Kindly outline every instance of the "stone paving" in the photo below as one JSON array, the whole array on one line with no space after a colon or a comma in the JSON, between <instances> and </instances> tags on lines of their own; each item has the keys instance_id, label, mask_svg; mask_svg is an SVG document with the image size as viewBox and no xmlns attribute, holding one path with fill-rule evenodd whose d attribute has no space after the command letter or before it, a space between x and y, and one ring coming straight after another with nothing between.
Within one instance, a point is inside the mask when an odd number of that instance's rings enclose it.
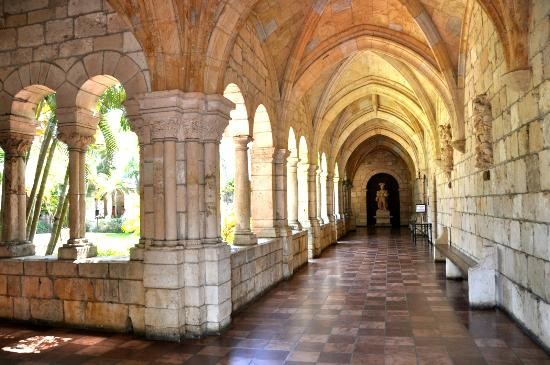
<instances>
[{"instance_id":1,"label":"stone paving","mask_svg":"<svg viewBox=\"0 0 550 365\"><path fill-rule=\"evenodd\" d=\"M521 331L503 312L497 310L469 311L464 282L444 280L444 266L431 262L428 246L423 242L414 247L405 230L370 232L360 230L355 234L349 235L301 270L288 281L277 286L256 302L234 316L231 327L223 336L175 343L149 341L126 335L115 335L84 331L38 327L0 322L0 364L215 364L351 364L498 365L518 364L535 365L550 365L550 357Z\"/></svg>"}]
</instances>

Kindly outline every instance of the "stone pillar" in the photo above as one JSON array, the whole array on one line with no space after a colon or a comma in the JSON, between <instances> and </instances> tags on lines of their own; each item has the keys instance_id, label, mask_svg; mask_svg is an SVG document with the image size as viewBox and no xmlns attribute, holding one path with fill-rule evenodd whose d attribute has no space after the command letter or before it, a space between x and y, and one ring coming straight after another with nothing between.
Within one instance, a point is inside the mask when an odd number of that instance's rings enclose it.
<instances>
[{"instance_id":1,"label":"stone pillar","mask_svg":"<svg viewBox=\"0 0 550 365\"><path fill-rule=\"evenodd\" d=\"M334 198L333 203L334 201L334 206L333 210L334 216L336 220L340 219L341 212L340 205L341 190L340 187L340 180L338 177L334 177L332 182L334 191L333 189Z\"/></svg>"},{"instance_id":2,"label":"stone pillar","mask_svg":"<svg viewBox=\"0 0 550 365\"><path fill-rule=\"evenodd\" d=\"M233 137L235 149L235 210L236 224L234 245L253 245L257 243L257 238L252 232L250 226L251 211L250 198L251 193L248 166L248 143L252 141L251 137L247 135L245 136L237 136Z\"/></svg>"},{"instance_id":3,"label":"stone pillar","mask_svg":"<svg viewBox=\"0 0 550 365\"><path fill-rule=\"evenodd\" d=\"M289 157L287 167L287 183L288 205L288 224L295 230L301 230L302 227L299 221L298 200L298 163L299 159L296 157Z\"/></svg>"},{"instance_id":4,"label":"stone pillar","mask_svg":"<svg viewBox=\"0 0 550 365\"><path fill-rule=\"evenodd\" d=\"M292 231L287 220L287 169L286 164L289 153L288 149L276 149L274 156L275 188L275 202L276 206L275 213L277 228L277 234L282 243L283 253L283 277L288 278L292 276L293 270L294 255L292 239Z\"/></svg>"},{"instance_id":5,"label":"stone pillar","mask_svg":"<svg viewBox=\"0 0 550 365\"><path fill-rule=\"evenodd\" d=\"M320 222L318 218L318 209L317 198L319 194L317 189L318 185L318 181L317 166L313 165L309 165L308 172L308 210L309 214L308 239L308 254L309 258L317 257L321 254L320 243Z\"/></svg>"},{"instance_id":6,"label":"stone pillar","mask_svg":"<svg viewBox=\"0 0 550 365\"><path fill-rule=\"evenodd\" d=\"M231 305L231 275L229 246L220 241L220 211L219 144L223 132L229 121L229 114L234 105L221 95L207 95L200 93L185 93L178 90L155 92L143 95L138 100L143 123L143 148L144 156L143 183L144 191L142 203L147 221L143 235L144 243L145 333L148 338L175 340L212 334L218 334L230 323Z\"/></svg>"},{"instance_id":7,"label":"stone pillar","mask_svg":"<svg viewBox=\"0 0 550 365\"><path fill-rule=\"evenodd\" d=\"M297 170L300 177L298 181L302 180L298 187L298 219L303 229L309 227L309 189L308 180L309 168L309 164L301 161L298 164Z\"/></svg>"},{"instance_id":8,"label":"stone pillar","mask_svg":"<svg viewBox=\"0 0 550 365\"><path fill-rule=\"evenodd\" d=\"M275 212L276 211L274 174L275 176L274 165L275 148L270 147L253 147L251 151L252 153L252 189L251 196L252 202L251 206L253 223L253 230L258 237L273 238L278 236Z\"/></svg>"},{"instance_id":9,"label":"stone pillar","mask_svg":"<svg viewBox=\"0 0 550 365\"><path fill-rule=\"evenodd\" d=\"M68 192L69 204L69 224L70 236L68 242L58 249L58 259L62 259L73 260L97 256L97 248L85 238L86 229L85 220L85 214L86 210L85 205L86 190L85 183L85 156L87 148L94 140L94 136L97 126L97 119L85 111L79 110L76 114L77 123L60 123L58 129L58 139L67 144L69 152L69 188Z\"/></svg>"},{"instance_id":10,"label":"stone pillar","mask_svg":"<svg viewBox=\"0 0 550 365\"><path fill-rule=\"evenodd\" d=\"M319 169L317 169L315 174L316 194L316 210L317 218L319 222L321 225L327 223L323 221L322 213L322 200L323 202L322 195L321 183L322 175L322 171L319 167Z\"/></svg>"},{"instance_id":11,"label":"stone pillar","mask_svg":"<svg viewBox=\"0 0 550 365\"><path fill-rule=\"evenodd\" d=\"M27 241L26 234L26 205L27 201L25 189L25 158L30 148L34 136L30 134L8 133L0 135L0 145L5 153L4 170L3 193L2 200L3 204L2 219L2 227L0 247L0 257L14 257L34 255L35 251L35 247L31 242Z\"/></svg>"},{"instance_id":12,"label":"stone pillar","mask_svg":"<svg viewBox=\"0 0 550 365\"><path fill-rule=\"evenodd\" d=\"M336 221L334 213L334 187L333 176L326 174L326 192L327 212L328 222L331 226L331 243L336 242L337 238L337 232Z\"/></svg>"}]
</instances>

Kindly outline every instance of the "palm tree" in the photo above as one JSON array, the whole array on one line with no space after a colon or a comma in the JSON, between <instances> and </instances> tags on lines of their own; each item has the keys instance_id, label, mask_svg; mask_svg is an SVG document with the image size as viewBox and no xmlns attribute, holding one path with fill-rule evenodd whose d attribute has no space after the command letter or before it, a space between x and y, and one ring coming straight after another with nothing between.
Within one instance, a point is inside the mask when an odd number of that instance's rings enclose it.
<instances>
[{"instance_id":1,"label":"palm tree","mask_svg":"<svg viewBox=\"0 0 550 365\"><path fill-rule=\"evenodd\" d=\"M58 141L56 133L57 126L55 94L51 94L45 98L43 103L37 109L39 113L49 113L43 142L40 149L36 171L32 188L27 212L28 230L27 234L29 241L33 238L36 231L37 223L41 212L44 193ZM109 112L116 109L122 109L122 104L126 97L124 89L119 84L107 89L103 95L98 99L97 109L100 115L100 120L98 126L99 132L105 142L105 146L93 145L88 149L87 157L99 157L99 159L93 158L87 158L86 171L87 176L96 168L105 174L110 175L113 168L113 159L118 147L116 139L106 117ZM64 182L61 187L57 206L55 210L54 225L47 251L48 255L54 252L55 244L59 238L61 227L66 218L68 202L67 194L68 176L68 165L67 172ZM120 120L121 128L125 130L129 129L128 119L123 111ZM91 161L96 162L96 166L89 165Z\"/></svg>"}]
</instances>

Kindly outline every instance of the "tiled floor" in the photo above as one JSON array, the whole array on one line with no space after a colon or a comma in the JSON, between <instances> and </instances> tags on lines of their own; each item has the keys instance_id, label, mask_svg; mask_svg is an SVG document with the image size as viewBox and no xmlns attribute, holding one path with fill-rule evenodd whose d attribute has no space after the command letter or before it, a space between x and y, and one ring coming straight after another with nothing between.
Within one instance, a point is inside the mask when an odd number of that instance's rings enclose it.
<instances>
[{"instance_id":1,"label":"tiled floor","mask_svg":"<svg viewBox=\"0 0 550 365\"><path fill-rule=\"evenodd\" d=\"M515 364L550 365L549 357L515 326L506 315L498 311L469 311L463 283L444 280L444 266L432 264L426 244L412 245L405 231L391 233L387 231L367 235L364 230L359 230L301 270L290 281L282 283L247 309L234 317L231 328L224 336L180 343L151 342L125 335L109 335L80 331L40 328L0 323L0 364L198 364L304 364L308 363L405 365L412 364L441 365ZM34 349L41 353L20 353Z\"/></svg>"}]
</instances>

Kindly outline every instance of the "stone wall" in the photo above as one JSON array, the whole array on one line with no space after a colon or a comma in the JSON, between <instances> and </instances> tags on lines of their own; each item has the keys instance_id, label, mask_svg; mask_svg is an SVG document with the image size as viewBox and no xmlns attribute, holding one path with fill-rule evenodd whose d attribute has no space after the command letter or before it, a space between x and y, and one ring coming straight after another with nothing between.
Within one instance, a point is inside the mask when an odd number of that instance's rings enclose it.
<instances>
[{"instance_id":1,"label":"stone wall","mask_svg":"<svg viewBox=\"0 0 550 365\"><path fill-rule=\"evenodd\" d=\"M289 277L300 267L307 263L308 259L307 243L308 241L307 235L307 231L303 230L298 232L293 232L289 253L289 259L287 264L289 269L289 275L286 275L286 267L282 267L285 271L285 277ZM285 259L282 264L285 265Z\"/></svg>"},{"instance_id":2,"label":"stone wall","mask_svg":"<svg viewBox=\"0 0 550 365\"><path fill-rule=\"evenodd\" d=\"M320 251L318 252L322 252L328 247L334 243L333 236L334 228L332 224L322 224L320 228L320 235L318 238L319 243L320 247Z\"/></svg>"},{"instance_id":3,"label":"stone wall","mask_svg":"<svg viewBox=\"0 0 550 365\"><path fill-rule=\"evenodd\" d=\"M101 259L90 259L79 262L59 261L54 258L27 257L18 259L0 259L0 317L9 319L30 321L51 324L123 332L144 333L144 306L145 298L143 284L143 263Z\"/></svg>"},{"instance_id":4,"label":"stone wall","mask_svg":"<svg viewBox=\"0 0 550 365\"><path fill-rule=\"evenodd\" d=\"M367 212L367 185L370 178L379 173L386 173L395 177L399 184L400 212L400 221L401 225L407 225L410 219L412 204L412 199L411 174L405 162L399 157L388 151L374 151L368 155L358 169L354 177L351 195L351 201L353 213L357 226L367 226L367 214L371 214L374 216L377 212Z\"/></svg>"},{"instance_id":5,"label":"stone wall","mask_svg":"<svg viewBox=\"0 0 550 365\"><path fill-rule=\"evenodd\" d=\"M550 348L550 204L550 2L538 0L533 3L529 42L530 62L533 74L527 91L516 91L505 83L506 66L500 41L491 21L479 6L475 5L468 37L465 86L466 153L454 152L455 167L451 177L451 188L448 187L448 179L442 174L436 175L437 193L437 225L450 227L451 243L475 258L479 258L483 246L493 244L497 245L499 257L498 290L498 303ZM475 166L475 150L476 142L473 128L473 99L485 92L492 107L492 128L494 164L489 170L490 178Z\"/></svg>"},{"instance_id":6,"label":"stone wall","mask_svg":"<svg viewBox=\"0 0 550 365\"><path fill-rule=\"evenodd\" d=\"M141 47L132 33L119 15L109 6L107 1L97 0L67 0L55 1L42 0L38 1L9 1L4 3L3 19L3 25L0 31L0 79L5 79L10 72L24 64L42 61L52 62L67 71L80 58L93 53L112 50L123 53L128 56L144 71L146 78L150 78L146 61Z\"/></svg>"},{"instance_id":7,"label":"stone wall","mask_svg":"<svg viewBox=\"0 0 550 365\"><path fill-rule=\"evenodd\" d=\"M260 239L258 245L247 247L233 248L230 260L231 264L232 304L232 310L235 311L252 301L283 278L283 251L281 239Z\"/></svg>"}]
</instances>

